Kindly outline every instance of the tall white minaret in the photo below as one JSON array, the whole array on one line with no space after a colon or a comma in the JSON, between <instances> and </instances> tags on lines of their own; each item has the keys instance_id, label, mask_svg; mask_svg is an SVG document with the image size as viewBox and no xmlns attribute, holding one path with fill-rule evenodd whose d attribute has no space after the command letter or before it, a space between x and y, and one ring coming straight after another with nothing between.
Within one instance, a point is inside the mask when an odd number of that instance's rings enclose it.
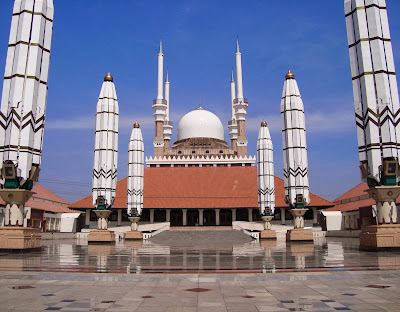
<instances>
[{"instance_id":1,"label":"tall white minaret","mask_svg":"<svg viewBox=\"0 0 400 312\"><path fill-rule=\"evenodd\" d=\"M168 75L168 71L167 69L165 84L165 98L166 104L167 106L165 119L163 127L164 141L164 150L167 151L170 149L170 143L172 134L173 124L170 120L170 116L169 118L170 112L170 84Z\"/></svg>"},{"instance_id":2,"label":"tall white minaret","mask_svg":"<svg viewBox=\"0 0 400 312\"><path fill-rule=\"evenodd\" d=\"M363 181L367 182L369 187L368 194L377 201L377 218L379 224L397 223L398 221L395 201L400 193L400 189L397 185L400 180L399 164L400 148L400 111L399 96L388 19L385 1L381 0L345 0L344 3L354 99L360 165ZM362 244L360 235L360 244Z\"/></svg>"},{"instance_id":3,"label":"tall white minaret","mask_svg":"<svg viewBox=\"0 0 400 312\"><path fill-rule=\"evenodd\" d=\"M4 171L0 182L2 191L0 195L8 189L27 191L23 196L17 196L10 193L4 198L6 205L5 225L22 225L24 217L24 204L32 194L28 192L33 188L33 182L38 181L41 161L47 99L48 78L53 25L54 7L52 0L36 0L26 1L16 0L14 4L5 69L1 102L0 125L0 166ZM9 202L13 197L12 214Z\"/></svg>"},{"instance_id":4,"label":"tall white minaret","mask_svg":"<svg viewBox=\"0 0 400 312\"><path fill-rule=\"evenodd\" d=\"M158 54L158 64L157 87L157 98L153 102L152 107L154 111L153 115L155 119L155 137L153 142L154 150L154 157L163 157L164 153L164 132L163 134L164 123L166 116L167 106L167 102L163 98L163 60L162 43L160 40L160 46Z\"/></svg>"},{"instance_id":5,"label":"tall white minaret","mask_svg":"<svg viewBox=\"0 0 400 312\"><path fill-rule=\"evenodd\" d=\"M239 43L237 40L236 61L236 67L237 89L237 97L234 101L235 117L236 117L238 137L237 140L237 153L239 157L247 157L247 141L245 127L245 122L247 113L248 101L244 98L243 93L242 70L241 57L241 53L239 47Z\"/></svg>"},{"instance_id":6,"label":"tall white minaret","mask_svg":"<svg viewBox=\"0 0 400 312\"><path fill-rule=\"evenodd\" d=\"M92 179L93 205L99 210L109 210L113 204L114 199L116 195L118 146L118 134L119 110L117 96L112 76L109 72L104 78L97 105L96 113L95 136L94 161Z\"/></svg>"},{"instance_id":7,"label":"tall white minaret","mask_svg":"<svg viewBox=\"0 0 400 312\"><path fill-rule=\"evenodd\" d=\"M231 115L232 113L231 119L228 123L229 135L230 135L232 151L237 152L237 142L238 134L236 118L234 106L234 101L236 97L235 90L235 84L233 70L232 70L230 86L231 94Z\"/></svg>"}]
</instances>

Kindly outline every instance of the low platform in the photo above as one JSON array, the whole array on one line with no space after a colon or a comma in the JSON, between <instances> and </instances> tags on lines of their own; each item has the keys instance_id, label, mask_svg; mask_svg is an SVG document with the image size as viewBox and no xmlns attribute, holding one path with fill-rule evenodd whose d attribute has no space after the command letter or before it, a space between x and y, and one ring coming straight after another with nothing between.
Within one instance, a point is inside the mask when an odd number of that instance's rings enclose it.
<instances>
[{"instance_id":1,"label":"low platform","mask_svg":"<svg viewBox=\"0 0 400 312\"><path fill-rule=\"evenodd\" d=\"M0 227L0 250L22 250L37 249L41 247L41 240L40 229L15 226L9 226L5 227Z\"/></svg>"},{"instance_id":2,"label":"low platform","mask_svg":"<svg viewBox=\"0 0 400 312\"><path fill-rule=\"evenodd\" d=\"M141 232L139 231L128 231L130 232L126 232L125 236L125 240L143 240L143 236Z\"/></svg>"},{"instance_id":3,"label":"low platform","mask_svg":"<svg viewBox=\"0 0 400 312\"><path fill-rule=\"evenodd\" d=\"M265 230L261 231L259 235L259 239L264 240L268 239L271 240L275 240L277 239L276 232L277 231L271 230Z\"/></svg>"},{"instance_id":4,"label":"low platform","mask_svg":"<svg viewBox=\"0 0 400 312\"><path fill-rule=\"evenodd\" d=\"M93 230L92 232L91 230L88 236L88 243L91 244L105 244L109 243L111 244L115 243L115 236L114 232L107 230Z\"/></svg>"},{"instance_id":5,"label":"low platform","mask_svg":"<svg viewBox=\"0 0 400 312\"><path fill-rule=\"evenodd\" d=\"M286 241L289 242L306 242L313 241L313 234L311 229L298 228L296 229L292 229L287 231L286 236Z\"/></svg>"},{"instance_id":6,"label":"low platform","mask_svg":"<svg viewBox=\"0 0 400 312\"><path fill-rule=\"evenodd\" d=\"M383 224L381 225L375 225L367 226L363 228L360 234L360 249L365 250L375 250L391 248L400 248L400 224Z\"/></svg>"}]
</instances>

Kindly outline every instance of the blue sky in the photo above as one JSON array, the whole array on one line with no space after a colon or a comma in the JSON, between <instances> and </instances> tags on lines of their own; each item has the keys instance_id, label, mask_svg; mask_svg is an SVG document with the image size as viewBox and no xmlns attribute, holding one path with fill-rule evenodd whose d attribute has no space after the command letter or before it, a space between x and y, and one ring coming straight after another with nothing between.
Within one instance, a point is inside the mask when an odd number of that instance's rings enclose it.
<instances>
[{"instance_id":1,"label":"blue sky","mask_svg":"<svg viewBox=\"0 0 400 312\"><path fill-rule=\"evenodd\" d=\"M205 108L218 115L225 126L230 116L230 74L235 61L235 44L238 35L242 54L244 94L249 101L247 124L248 149L250 155L256 155L256 143L260 122L264 119L268 122L274 146L275 174L282 177L283 158L280 122L280 101L285 75L289 68L295 73L305 107L311 192L332 200L360 182L351 80L344 14L343 1L297 0L202 1L68 0L55 0L55 13L50 68L48 100L41 177L40 183L70 202L77 200L91 192L91 173L93 164L94 118L97 100L104 77L109 70L113 76L119 101L120 113L118 179L127 176L127 154L129 138L133 123L138 119L144 135L146 157L153 154L154 125L152 101L156 96L157 54L160 37L163 41L164 63L168 67L171 86L171 118L174 123L173 142L176 138L176 127L181 117L198 106L200 100ZM8 0L0 2L0 70L4 70L13 2ZM388 12L396 66L400 69L400 1L387 0ZM225 139L229 142L228 128L225 128Z\"/></svg>"}]
</instances>

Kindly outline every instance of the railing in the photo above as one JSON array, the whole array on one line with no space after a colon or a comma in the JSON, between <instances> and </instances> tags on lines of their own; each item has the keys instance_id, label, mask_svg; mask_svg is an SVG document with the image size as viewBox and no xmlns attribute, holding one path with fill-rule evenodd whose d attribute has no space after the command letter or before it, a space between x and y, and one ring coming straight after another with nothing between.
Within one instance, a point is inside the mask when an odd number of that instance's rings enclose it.
<instances>
[{"instance_id":1,"label":"railing","mask_svg":"<svg viewBox=\"0 0 400 312\"><path fill-rule=\"evenodd\" d=\"M143 240L146 240L160 233L165 231L170 230L170 222L162 227L152 232L142 232L143 238Z\"/></svg>"},{"instance_id":2,"label":"railing","mask_svg":"<svg viewBox=\"0 0 400 312\"><path fill-rule=\"evenodd\" d=\"M164 125L173 126L173 122L169 121L164 121Z\"/></svg>"}]
</instances>

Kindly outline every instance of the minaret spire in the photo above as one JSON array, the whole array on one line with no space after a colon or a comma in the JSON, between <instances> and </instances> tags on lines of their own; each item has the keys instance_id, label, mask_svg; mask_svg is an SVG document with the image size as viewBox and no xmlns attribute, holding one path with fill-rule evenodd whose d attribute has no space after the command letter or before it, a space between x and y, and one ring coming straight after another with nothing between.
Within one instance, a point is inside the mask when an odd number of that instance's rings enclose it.
<instances>
[{"instance_id":1,"label":"minaret spire","mask_svg":"<svg viewBox=\"0 0 400 312\"><path fill-rule=\"evenodd\" d=\"M237 88L237 97L238 99L242 99L243 97L243 90L242 73L241 54L239 47L239 42L237 39L236 61L236 70Z\"/></svg>"},{"instance_id":2,"label":"minaret spire","mask_svg":"<svg viewBox=\"0 0 400 312\"><path fill-rule=\"evenodd\" d=\"M162 43L160 40L160 46L158 54L158 75L157 94L157 98L158 100L162 100L163 98L163 55L164 57L162 50Z\"/></svg>"},{"instance_id":3,"label":"minaret spire","mask_svg":"<svg viewBox=\"0 0 400 312\"><path fill-rule=\"evenodd\" d=\"M247 109L248 105L247 99L244 98L243 93L242 70L241 57L241 53L239 47L239 42L237 39L236 60L236 78L237 82L236 89L237 92L236 97L233 102L234 111L237 127L237 133L238 135L236 144L237 146L237 155L243 157L247 156L247 140L245 130L245 122L247 113Z\"/></svg>"},{"instance_id":4,"label":"minaret spire","mask_svg":"<svg viewBox=\"0 0 400 312\"><path fill-rule=\"evenodd\" d=\"M163 77L163 60L162 43L160 39L160 46L158 54L158 64L157 87L157 96L153 103L152 107L154 111L153 115L155 119L155 138L153 142L154 150L154 157L162 157L164 154L164 136L163 132L164 122L166 122L167 107L167 102L164 98L163 89L164 84Z\"/></svg>"}]
</instances>

